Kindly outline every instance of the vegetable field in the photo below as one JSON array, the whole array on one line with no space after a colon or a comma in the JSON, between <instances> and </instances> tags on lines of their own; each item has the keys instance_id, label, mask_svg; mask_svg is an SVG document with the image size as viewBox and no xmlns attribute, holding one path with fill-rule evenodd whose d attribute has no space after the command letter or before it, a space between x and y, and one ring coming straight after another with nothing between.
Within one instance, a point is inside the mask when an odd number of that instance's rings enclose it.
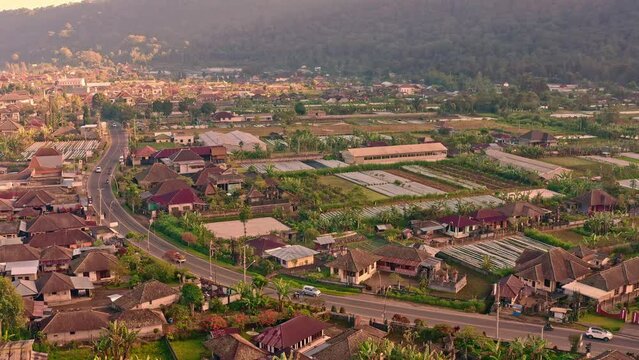
<instances>
[{"instance_id":1,"label":"vegetable field","mask_svg":"<svg viewBox=\"0 0 639 360\"><path fill-rule=\"evenodd\" d=\"M513 268L518 257L527 249L544 251L548 251L552 246L543 243L524 236L515 235L503 239L453 247L443 250L442 253L472 267L483 270L486 266L486 259L489 259L491 270L495 270Z\"/></svg>"}]
</instances>

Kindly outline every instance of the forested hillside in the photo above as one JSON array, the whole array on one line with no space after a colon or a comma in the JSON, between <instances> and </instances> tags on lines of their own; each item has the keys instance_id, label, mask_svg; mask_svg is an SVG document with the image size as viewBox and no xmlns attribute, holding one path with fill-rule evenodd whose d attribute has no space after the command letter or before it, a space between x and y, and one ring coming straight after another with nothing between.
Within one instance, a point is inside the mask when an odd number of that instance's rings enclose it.
<instances>
[{"instance_id":1,"label":"forested hillside","mask_svg":"<svg viewBox=\"0 0 639 360\"><path fill-rule=\"evenodd\" d=\"M290 69L301 65L322 66L326 71L382 77L392 72L420 79L428 69L472 75L479 73L498 81L511 79L523 73L530 73L556 81L605 80L623 83L639 82L639 6L635 0L268 0L111 0L38 10L0 13L0 60L20 59L25 60L70 59L79 51L93 49L116 61L131 61L192 66L238 65L257 70Z\"/></svg>"}]
</instances>

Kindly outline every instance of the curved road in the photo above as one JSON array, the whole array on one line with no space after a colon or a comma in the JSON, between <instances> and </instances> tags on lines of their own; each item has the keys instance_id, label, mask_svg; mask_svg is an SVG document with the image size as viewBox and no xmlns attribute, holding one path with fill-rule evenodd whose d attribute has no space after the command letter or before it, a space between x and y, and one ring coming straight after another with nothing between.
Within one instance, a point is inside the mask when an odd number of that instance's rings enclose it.
<instances>
[{"instance_id":1,"label":"curved road","mask_svg":"<svg viewBox=\"0 0 639 360\"><path fill-rule=\"evenodd\" d=\"M496 337L496 317L491 315L468 313L405 302L388 300L370 295L339 296L321 295L328 306L344 307L348 312L366 318L382 319L384 315L391 317L395 314L400 314L411 319L419 318L430 324L446 323L455 326L472 326L490 336ZM147 234L148 229L137 221L120 205L105 179L112 178L115 167L127 147L127 139L125 131L120 126L111 128L111 144L98 165L104 169L102 173L91 173L88 180L88 194L93 197L95 210L99 211L101 206L107 222L117 221L119 233L125 234L130 231ZM592 341L594 354L609 349L615 349L625 352L639 350L639 326L637 326L636 335L619 334L609 343ZM508 320L500 320L500 338L511 339L532 334L538 335L542 334L540 325ZM161 259L167 250L183 250L150 232L148 241L141 241L135 245ZM579 334L577 330L556 327L554 331L545 333L544 337L554 345L565 350L569 348L568 335ZM181 251L187 258L185 266L196 275L209 278L209 262L203 259ZM220 283L226 285L234 285L242 279L242 274L213 264L213 277ZM633 327L629 323L626 327Z\"/></svg>"}]
</instances>

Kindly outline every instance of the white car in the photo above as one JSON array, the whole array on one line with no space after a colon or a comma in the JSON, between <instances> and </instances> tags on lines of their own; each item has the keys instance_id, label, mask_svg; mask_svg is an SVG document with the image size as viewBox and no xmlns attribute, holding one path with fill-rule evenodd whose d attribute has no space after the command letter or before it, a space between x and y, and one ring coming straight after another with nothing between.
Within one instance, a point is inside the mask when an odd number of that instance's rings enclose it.
<instances>
[{"instance_id":1,"label":"white car","mask_svg":"<svg viewBox=\"0 0 639 360\"><path fill-rule=\"evenodd\" d=\"M303 286L301 293L304 295L308 296L317 297L321 295L321 291L318 289L312 286Z\"/></svg>"},{"instance_id":2,"label":"white car","mask_svg":"<svg viewBox=\"0 0 639 360\"><path fill-rule=\"evenodd\" d=\"M95 173L100 173L102 172L102 168L99 166L98 165L95 169Z\"/></svg>"},{"instance_id":3,"label":"white car","mask_svg":"<svg viewBox=\"0 0 639 360\"><path fill-rule=\"evenodd\" d=\"M609 331L601 328L595 327L589 327L585 334L586 338L591 339L596 339L606 341L606 342L612 340L613 336L613 334Z\"/></svg>"}]
</instances>

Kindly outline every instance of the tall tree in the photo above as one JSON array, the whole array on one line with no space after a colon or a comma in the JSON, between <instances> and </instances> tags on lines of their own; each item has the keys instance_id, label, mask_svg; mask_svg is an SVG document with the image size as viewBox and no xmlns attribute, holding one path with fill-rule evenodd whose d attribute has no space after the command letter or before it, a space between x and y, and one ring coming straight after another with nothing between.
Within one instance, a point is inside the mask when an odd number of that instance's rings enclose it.
<instances>
[{"instance_id":1,"label":"tall tree","mask_svg":"<svg viewBox=\"0 0 639 360\"><path fill-rule=\"evenodd\" d=\"M129 330L125 324L117 321L109 323L109 326L105 329L105 333L94 343L94 351L97 356L104 359L117 360L124 360L129 359L132 348L138 336L138 332L136 331Z\"/></svg>"},{"instance_id":2,"label":"tall tree","mask_svg":"<svg viewBox=\"0 0 639 360\"><path fill-rule=\"evenodd\" d=\"M0 334L6 333L13 334L17 333L25 324L24 311L24 307L21 296L20 296L7 278L0 277Z\"/></svg>"}]
</instances>

